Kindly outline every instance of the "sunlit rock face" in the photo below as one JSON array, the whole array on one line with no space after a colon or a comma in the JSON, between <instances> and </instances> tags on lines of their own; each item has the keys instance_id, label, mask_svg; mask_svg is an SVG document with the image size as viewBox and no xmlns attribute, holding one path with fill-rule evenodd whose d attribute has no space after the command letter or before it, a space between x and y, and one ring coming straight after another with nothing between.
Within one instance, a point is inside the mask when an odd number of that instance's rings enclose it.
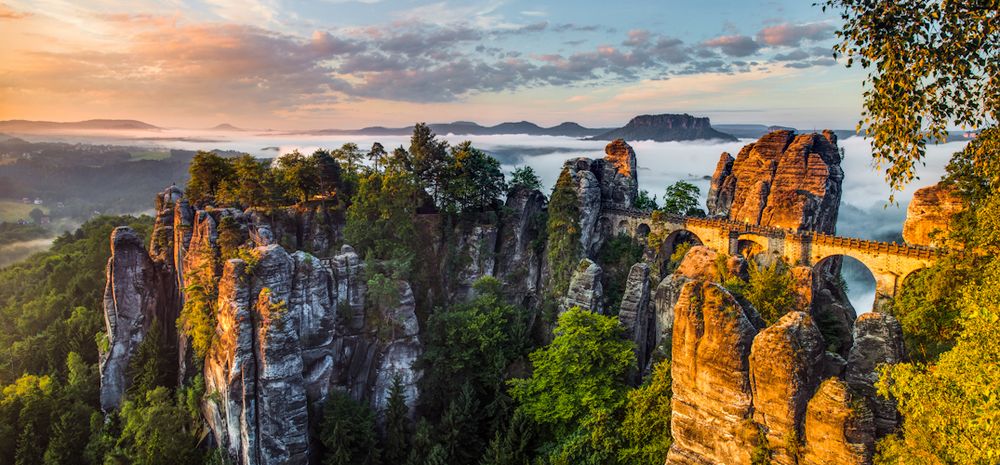
<instances>
[{"instance_id":1,"label":"sunlit rock face","mask_svg":"<svg viewBox=\"0 0 1000 465\"><path fill-rule=\"evenodd\" d=\"M797 230L808 230L834 234L842 190L841 186L844 174L840 165L841 159L836 136L832 131L825 131L821 134L796 134L792 131L783 130L770 133L743 148L734 159L726 152L722 155L712 179L707 205L710 215L758 225Z\"/></svg>"},{"instance_id":2,"label":"sunlit rock face","mask_svg":"<svg viewBox=\"0 0 1000 465\"><path fill-rule=\"evenodd\" d=\"M804 449L799 463L803 465L826 465L831 464L862 465L871 463L874 449L875 437L874 423L871 412L842 379L831 378L824 381L807 405L804 424Z\"/></svg>"},{"instance_id":3,"label":"sunlit rock face","mask_svg":"<svg viewBox=\"0 0 1000 465\"><path fill-rule=\"evenodd\" d=\"M963 206L962 201L951 187L939 183L916 190L907 209L907 213L903 228L903 240L912 245L935 246L943 245L944 240L951 229L951 222L956 214L962 210Z\"/></svg>"}]
</instances>

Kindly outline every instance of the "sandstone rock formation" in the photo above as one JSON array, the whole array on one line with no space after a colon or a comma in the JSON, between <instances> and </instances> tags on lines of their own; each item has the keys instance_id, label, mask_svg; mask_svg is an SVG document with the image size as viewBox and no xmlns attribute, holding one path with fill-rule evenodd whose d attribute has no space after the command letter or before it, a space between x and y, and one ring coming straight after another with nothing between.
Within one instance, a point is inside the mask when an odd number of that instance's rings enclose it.
<instances>
[{"instance_id":1,"label":"sandstone rock formation","mask_svg":"<svg viewBox=\"0 0 1000 465\"><path fill-rule=\"evenodd\" d=\"M875 433L872 415L868 408L851 391L845 382L838 378L830 378L823 382L808 404L805 415L804 427L805 431L802 459L798 463L802 465L862 465L871 464L875 440Z\"/></svg>"},{"instance_id":2,"label":"sandstone rock formation","mask_svg":"<svg viewBox=\"0 0 1000 465\"><path fill-rule=\"evenodd\" d=\"M746 423L752 414L752 397L749 359L752 341L758 330L739 303L725 290L718 285L700 281L685 283L675 309L673 330L672 365L673 390L671 428L674 440L667 459L669 464L700 464L723 463L731 465L749 464L752 446L747 440Z\"/></svg>"},{"instance_id":3,"label":"sandstone rock formation","mask_svg":"<svg viewBox=\"0 0 1000 465\"><path fill-rule=\"evenodd\" d=\"M962 210L963 206L962 202L953 189L940 183L916 190L908 207L903 229L903 238L905 242L915 245L932 246L941 246L950 228L950 223L955 215Z\"/></svg>"},{"instance_id":4,"label":"sandstone rock formation","mask_svg":"<svg viewBox=\"0 0 1000 465\"><path fill-rule=\"evenodd\" d=\"M796 134L792 131L783 130L773 132L744 147L733 161L729 154L723 153L716 169L708 196L708 210L712 215L763 226L834 233L841 195L841 185L843 178L836 135L830 130L821 134Z\"/></svg>"},{"instance_id":5,"label":"sandstone rock formation","mask_svg":"<svg viewBox=\"0 0 1000 465\"><path fill-rule=\"evenodd\" d=\"M564 298L562 307L564 311L574 307L579 307L597 313L602 313L603 290L601 280L603 272L602 268L590 259L584 258L578 265L571 278L568 290Z\"/></svg>"},{"instance_id":6,"label":"sandstone rock formation","mask_svg":"<svg viewBox=\"0 0 1000 465\"><path fill-rule=\"evenodd\" d=\"M795 465L795 457L789 453L789 443L803 437L802 425L807 405L822 379L823 369L824 339L811 318L805 312L789 312L773 325L761 331L754 339L749 360L755 422L764 427L769 444L774 453L772 457L774 463L785 465Z\"/></svg>"},{"instance_id":7,"label":"sandstone rock formation","mask_svg":"<svg viewBox=\"0 0 1000 465\"><path fill-rule=\"evenodd\" d=\"M539 240L545 233L545 196L538 190L519 188L510 193L506 199L505 211L511 212L503 219L499 235L496 273L504 283L504 292L511 300L528 308L535 308L539 301L542 264L544 260L544 241Z\"/></svg>"},{"instance_id":8,"label":"sandstone rock formation","mask_svg":"<svg viewBox=\"0 0 1000 465\"><path fill-rule=\"evenodd\" d=\"M649 345L655 343L652 332L654 328L652 306L650 300L650 266L645 263L637 263L631 267L626 282L618 317L626 332L626 336L634 342L637 359L637 365L641 372L647 367L649 355L653 348Z\"/></svg>"},{"instance_id":9,"label":"sandstone rock formation","mask_svg":"<svg viewBox=\"0 0 1000 465\"><path fill-rule=\"evenodd\" d=\"M606 157L594 160L587 158L576 158L565 161L563 170L568 171L577 187L576 191L580 205L580 215L581 246L585 256L593 256L610 233L610 227L599 227L598 222L603 208L631 209L638 195L637 164L634 150L623 139L617 139L605 146Z\"/></svg>"},{"instance_id":10,"label":"sandstone rock formation","mask_svg":"<svg viewBox=\"0 0 1000 465\"><path fill-rule=\"evenodd\" d=\"M907 361L901 326L895 318L888 314L871 312L860 316L854 324L854 343L847 360L846 381L850 387L866 399L873 414L877 437L881 437L895 430L898 426L900 419L894 401L878 396L874 385L878 379L877 367L882 364L891 364Z\"/></svg>"},{"instance_id":11,"label":"sandstone rock formation","mask_svg":"<svg viewBox=\"0 0 1000 465\"><path fill-rule=\"evenodd\" d=\"M111 233L111 254L106 267L107 283L104 296L104 313L108 347L107 352L102 352L99 366L101 379L100 399L103 410L110 411L119 407L130 381L126 376L128 364L137 351L158 314L159 304L157 292L159 283L154 265L135 231L127 227L118 227Z\"/></svg>"}]
</instances>

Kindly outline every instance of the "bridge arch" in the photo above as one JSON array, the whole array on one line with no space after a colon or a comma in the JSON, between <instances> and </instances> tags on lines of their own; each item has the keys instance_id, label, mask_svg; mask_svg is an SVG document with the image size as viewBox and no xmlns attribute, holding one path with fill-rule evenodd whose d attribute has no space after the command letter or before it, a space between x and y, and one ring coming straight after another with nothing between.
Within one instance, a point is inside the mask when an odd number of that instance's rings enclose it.
<instances>
[{"instance_id":1,"label":"bridge arch","mask_svg":"<svg viewBox=\"0 0 1000 465\"><path fill-rule=\"evenodd\" d=\"M687 229L679 228L667 232L661 243L655 252L659 264L658 269L661 277L666 275L673 271L672 268L678 264L681 257L673 257L674 253L685 244L696 245L703 245L704 241L695 233ZM673 258L678 258L677 263L671 263Z\"/></svg>"},{"instance_id":2,"label":"bridge arch","mask_svg":"<svg viewBox=\"0 0 1000 465\"><path fill-rule=\"evenodd\" d=\"M737 237L735 253L741 255L748 260L762 254L770 252L767 239L758 235L746 233L748 234L741 234Z\"/></svg>"},{"instance_id":3,"label":"bridge arch","mask_svg":"<svg viewBox=\"0 0 1000 465\"><path fill-rule=\"evenodd\" d=\"M891 301L895 294L897 280L895 274L881 272L878 267L850 253L840 253L825 256L813 265L814 275L818 278L824 274L833 275L831 292L835 294L840 293L839 299L849 301L858 314L876 311Z\"/></svg>"}]
</instances>

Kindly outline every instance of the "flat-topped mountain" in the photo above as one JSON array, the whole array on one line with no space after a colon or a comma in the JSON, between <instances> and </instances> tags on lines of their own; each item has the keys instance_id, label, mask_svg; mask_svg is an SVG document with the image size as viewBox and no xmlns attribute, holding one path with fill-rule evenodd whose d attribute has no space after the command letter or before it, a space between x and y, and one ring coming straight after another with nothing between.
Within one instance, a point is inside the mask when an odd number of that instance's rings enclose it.
<instances>
[{"instance_id":1,"label":"flat-topped mountain","mask_svg":"<svg viewBox=\"0 0 1000 465\"><path fill-rule=\"evenodd\" d=\"M72 122L34 121L24 120L12 120L0 121L0 130L12 132L47 132L63 130L159 130L159 127L136 120L97 119Z\"/></svg>"},{"instance_id":2,"label":"flat-topped mountain","mask_svg":"<svg viewBox=\"0 0 1000 465\"><path fill-rule=\"evenodd\" d=\"M528 121L510 122L505 122L492 126L484 126L475 122L465 121L456 121L449 123L433 123L428 125L436 134L475 135L513 135L517 134L574 137L589 137L607 132L610 128L588 128L574 122L565 122L555 126L546 128ZM312 134L345 135L357 134L372 135L407 135L412 134L413 126L395 127L372 126L359 129L328 129L308 132Z\"/></svg>"},{"instance_id":3,"label":"flat-topped mountain","mask_svg":"<svg viewBox=\"0 0 1000 465\"><path fill-rule=\"evenodd\" d=\"M625 126L593 137L592 140L607 140L622 139L635 141L644 140L661 141L680 141L704 139L711 139L729 141L739 140L734 136L718 131L712 127L708 117L696 117L686 114L660 114L658 115L641 115L634 118Z\"/></svg>"}]
</instances>

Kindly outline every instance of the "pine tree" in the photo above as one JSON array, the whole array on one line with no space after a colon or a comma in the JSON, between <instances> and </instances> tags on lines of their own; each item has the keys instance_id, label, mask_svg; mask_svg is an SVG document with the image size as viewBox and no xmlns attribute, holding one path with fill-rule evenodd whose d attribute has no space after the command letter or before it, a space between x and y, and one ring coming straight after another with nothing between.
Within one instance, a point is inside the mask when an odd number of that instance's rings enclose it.
<instances>
[{"instance_id":1,"label":"pine tree","mask_svg":"<svg viewBox=\"0 0 1000 465\"><path fill-rule=\"evenodd\" d=\"M533 449L534 433L533 425L529 417L518 411L508 425L506 431L497 434L491 442L479 465L530 465Z\"/></svg>"},{"instance_id":2,"label":"pine tree","mask_svg":"<svg viewBox=\"0 0 1000 465\"><path fill-rule=\"evenodd\" d=\"M406 396L402 382L402 378L397 374L393 380L385 413L385 432L383 441L384 461L388 464L403 464L410 453L410 430L411 426L408 414L409 410L406 404Z\"/></svg>"}]
</instances>

